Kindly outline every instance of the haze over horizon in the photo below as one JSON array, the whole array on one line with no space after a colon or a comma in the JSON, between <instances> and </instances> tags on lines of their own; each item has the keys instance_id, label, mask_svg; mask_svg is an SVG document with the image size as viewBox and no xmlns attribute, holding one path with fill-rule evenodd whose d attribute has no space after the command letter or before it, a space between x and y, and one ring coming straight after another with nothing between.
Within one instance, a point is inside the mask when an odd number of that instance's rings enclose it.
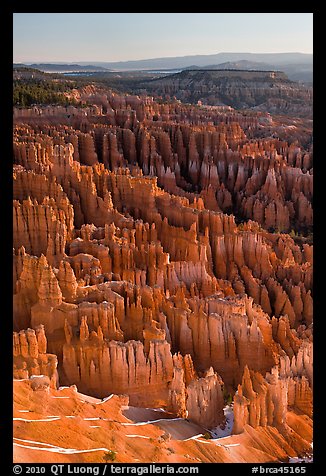
<instances>
[{"instance_id":1,"label":"haze over horizon","mask_svg":"<svg viewBox=\"0 0 326 476\"><path fill-rule=\"evenodd\" d=\"M13 13L13 59L15 63L26 63L55 62L59 63L136 61L148 59L217 54L221 52L236 53L291 53L296 52L313 54L313 13L131 13Z\"/></svg>"}]
</instances>

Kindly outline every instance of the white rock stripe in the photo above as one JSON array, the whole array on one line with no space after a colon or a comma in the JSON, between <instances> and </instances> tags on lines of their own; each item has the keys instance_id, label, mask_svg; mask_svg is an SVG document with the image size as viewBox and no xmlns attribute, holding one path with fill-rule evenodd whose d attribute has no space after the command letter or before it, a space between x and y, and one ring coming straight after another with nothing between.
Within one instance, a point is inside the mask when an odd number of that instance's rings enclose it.
<instances>
[{"instance_id":1,"label":"white rock stripe","mask_svg":"<svg viewBox=\"0 0 326 476\"><path fill-rule=\"evenodd\" d=\"M201 434L198 434L188 438L182 441L187 441L195 439L197 439L202 436L202 432Z\"/></svg>"},{"instance_id":2,"label":"white rock stripe","mask_svg":"<svg viewBox=\"0 0 326 476\"><path fill-rule=\"evenodd\" d=\"M31 419L17 418L13 418L14 421L34 422L48 422L58 420L62 417L51 417L53 418L39 419Z\"/></svg>"},{"instance_id":3,"label":"white rock stripe","mask_svg":"<svg viewBox=\"0 0 326 476\"><path fill-rule=\"evenodd\" d=\"M66 396L51 396L51 398L60 399L69 399L72 397Z\"/></svg>"},{"instance_id":4,"label":"white rock stripe","mask_svg":"<svg viewBox=\"0 0 326 476\"><path fill-rule=\"evenodd\" d=\"M145 425L163 421L165 422L169 422L183 420L182 418L164 419L151 420L143 422L138 422L134 423L128 422L117 422L114 420L104 418L96 417L93 417L89 418L83 418L84 421L93 421L98 420L105 421L109 421L118 423L124 426L143 426ZM49 417L42 419L30 419L18 418L20 417L13 418L14 421L37 422L46 422L58 420L64 417L56 416L49 416ZM65 416L65 418L74 418L77 416L70 415L69 416Z\"/></svg>"},{"instance_id":5,"label":"white rock stripe","mask_svg":"<svg viewBox=\"0 0 326 476\"><path fill-rule=\"evenodd\" d=\"M100 404L104 403L109 400L114 396L114 394L110 394L109 396L105 398L101 401L94 404Z\"/></svg>"},{"instance_id":6,"label":"white rock stripe","mask_svg":"<svg viewBox=\"0 0 326 476\"><path fill-rule=\"evenodd\" d=\"M84 403L95 404L97 405L102 404L111 399L114 395L115 394L111 394L107 397L106 397L102 400L98 402L94 402L82 399L79 399L80 402Z\"/></svg>"},{"instance_id":7,"label":"white rock stripe","mask_svg":"<svg viewBox=\"0 0 326 476\"><path fill-rule=\"evenodd\" d=\"M30 443L39 445L44 446L55 448L60 448L57 446L45 443L32 440L27 440L14 437L13 439L17 441L19 441L25 443Z\"/></svg>"},{"instance_id":8,"label":"white rock stripe","mask_svg":"<svg viewBox=\"0 0 326 476\"><path fill-rule=\"evenodd\" d=\"M224 447L226 448L231 447L240 446L240 444L220 444L215 441L217 440L210 440L204 441L206 440L200 440L196 438L191 438L201 443L215 444L215 446ZM185 439L184 441L186 441Z\"/></svg>"},{"instance_id":9,"label":"white rock stripe","mask_svg":"<svg viewBox=\"0 0 326 476\"><path fill-rule=\"evenodd\" d=\"M229 447L240 446L240 444L219 444L220 440L226 438L230 438L228 437L213 439L205 440L199 439L197 439L203 435L201 434L198 435L195 435L191 437L184 440L183 441L195 440L201 443L215 444L215 445L223 447Z\"/></svg>"},{"instance_id":10,"label":"white rock stripe","mask_svg":"<svg viewBox=\"0 0 326 476\"><path fill-rule=\"evenodd\" d=\"M193 439L193 440L198 442L201 443L207 444L211 444L211 442L209 441L204 440L200 440L196 438Z\"/></svg>"},{"instance_id":11,"label":"white rock stripe","mask_svg":"<svg viewBox=\"0 0 326 476\"><path fill-rule=\"evenodd\" d=\"M27 445L23 445L18 443L14 443L14 446L16 446L28 449L40 451L46 451L54 453L69 454L76 454L93 452L104 451L111 451L107 448L96 448L83 450L79 450L68 448L53 447L49 448L35 447Z\"/></svg>"},{"instance_id":12,"label":"white rock stripe","mask_svg":"<svg viewBox=\"0 0 326 476\"><path fill-rule=\"evenodd\" d=\"M149 424L163 421L167 422L183 420L182 418L177 418L169 419L161 418L161 419L145 421L145 422L130 423L128 422L120 422L121 425L128 426L141 426Z\"/></svg>"}]
</instances>

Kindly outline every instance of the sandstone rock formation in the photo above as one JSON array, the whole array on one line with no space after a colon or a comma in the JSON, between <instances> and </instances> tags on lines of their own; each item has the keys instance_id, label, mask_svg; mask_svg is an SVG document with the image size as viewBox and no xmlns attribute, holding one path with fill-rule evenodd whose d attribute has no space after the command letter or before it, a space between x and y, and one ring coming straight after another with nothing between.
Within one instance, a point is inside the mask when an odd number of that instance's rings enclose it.
<instances>
[{"instance_id":1,"label":"sandstone rock formation","mask_svg":"<svg viewBox=\"0 0 326 476\"><path fill-rule=\"evenodd\" d=\"M280 374L277 366L273 367L270 373L266 374L265 378L258 372L250 371L246 365L243 375L242 382L239 386L234 398L234 421L233 434L243 433L245 425L249 425L253 428L271 426L275 426L279 428L286 427L287 423L287 415L288 407L299 411L311 417L312 415L312 390L308 380L304 375L298 376L293 376L292 372L288 372L283 368Z\"/></svg>"},{"instance_id":2,"label":"sandstone rock formation","mask_svg":"<svg viewBox=\"0 0 326 476\"><path fill-rule=\"evenodd\" d=\"M174 416L202 433L225 423L223 408L231 397L235 417L232 440L243 442L238 456L249 462L248 449L256 440L254 455L264 461L278 460L306 452L311 439L312 395L313 248L312 244L313 158L309 132L302 118L297 122L305 133L284 127L265 113L252 110L243 112L226 107L185 105L172 98L166 103L152 97L120 94L90 85L73 93L86 104L86 108L38 107L14 111L13 210L14 214L13 273L14 303L14 376L36 402L44 385L49 395L60 385L74 386L89 398L106 398L111 394L128 396L129 405ZM173 443L179 455L184 445L195 456L198 446L213 445L208 457L200 450L202 461L232 461L227 451L213 441ZM231 91L238 101L251 101L250 91L242 94L235 85ZM28 389L32 375L45 375L40 388ZM293 439L300 422L303 426L297 442ZM276 454L265 453L270 441ZM174 94L175 83L164 94ZM310 95L302 88L298 94ZM278 81L291 87L284 78Z\"/></svg>"},{"instance_id":3,"label":"sandstone rock formation","mask_svg":"<svg viewBox=\"0 0 326 476\"><path fill-rule=\"evenodd\" d=\"M56 388L58 384L57 360L57 356L52 354L47 354L47 341L43 326L41 325L36 328L35 332L33 329L22 330L18 333L14 332L13 336L14 378L19 379L24 379L35 376L42 375L49 377L52 387Z\"/></svg>"}]
</instances>

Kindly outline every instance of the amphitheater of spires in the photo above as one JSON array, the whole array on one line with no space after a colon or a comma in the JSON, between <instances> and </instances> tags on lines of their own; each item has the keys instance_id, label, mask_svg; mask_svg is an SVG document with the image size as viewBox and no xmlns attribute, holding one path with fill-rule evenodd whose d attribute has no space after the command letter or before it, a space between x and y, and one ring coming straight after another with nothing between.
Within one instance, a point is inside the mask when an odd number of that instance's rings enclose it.
<instances>
[{"instance_id":1,"label":"amphitheater of spires","mask_svg":"<svg viewBox=\"0 0 326 476\"><path fill-rule=\"evenodd\" d=\"M232 435L272 427L282 440L285 455L299 455L309 451L312 435L312 331L313 309L312 285L313 247L311 243L313 179L313 151L307 137L297 129L283 128L268 114L182 105L178 100L163 104L153 98L113 94L90 86L74 93L89 104L84 108L48 106L14 110L13 224L14 350L14 379L27 379L36 375L48 376L49 391L74 384L83 394L102 399L111 394L128 395L130 405L146 408L160 408L209 430L225 423L224 409L226 396L231 397L234 416ZM304 433L297 428L302 420L309 429ZM270 134L272 128L279 131L277 139Z\"/></svg>"}]
</instances>

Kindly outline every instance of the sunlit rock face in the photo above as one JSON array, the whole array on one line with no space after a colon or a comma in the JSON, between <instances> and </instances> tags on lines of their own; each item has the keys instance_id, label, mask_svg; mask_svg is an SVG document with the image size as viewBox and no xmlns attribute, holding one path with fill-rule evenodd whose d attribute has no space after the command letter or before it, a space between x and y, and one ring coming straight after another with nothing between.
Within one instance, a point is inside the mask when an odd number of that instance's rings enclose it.
<instances>
[{"instance_id":1,"label":"sunlit rock face","mask_svg":"<svg viewBox=\"0 0 326 476\"><path fill-rule=\"evenodd\" d=\"M90 403L77 407L79 423L89 426L89 418L101 419L99 399L120 394L104 404L111 408L105 418L116 421L109 429L118 462L135 462L140 456L134 438L148 438L149 450L140 457L142 462L157 460L163 462L191 462L184 455L206 462L257 461L283 461L309 451L312 435L312 333L313 304L312 283L313 249L312 243L313 155L311 142L303 119L298 119L296 129L280 126L279 118L254 110L243 112L224 107L192 106L173 100L163 102L149 96L121 95L89 85L75 93L89 104L84 108L40 107L14 111L13 223L14 353L15 404L18 414L30 410L46 417L58 414L47 443L62 447L56 439L60 417L72 416L68 399L77 400L79 390ZM227 424L223 410L227 405L234 421L227 449L199 435ZM158 427L145 421L131 431L128 425L136 424L138 416L150 408L162 413ZM252 101L250 89L241 94L236 78L232 78L231 89L238 101ZM91 448L105 448L97 424L92 426ZM18 442L15 448L17 462L36 451ZM23 436L18 427L15 437L38 442L33 425ZM290 94L292 83L282 76L273 79ZM158 82L167 94L175 95L175 78L170 87ZM103 461L103 450L89 454L93 461ZM119 445L133 440L123 457ZM66 425L73 442L74 421ZM61 461L60 452L52 452L53 461ZM302 89L298 95L309 99L309 93ZM129 405L131 419L122 412ZM41 395L47 406L40 408ZM154 438L161 438L161 449ZM58 391L59 385L70 388Z\"/></svg>"}]
</instances>

